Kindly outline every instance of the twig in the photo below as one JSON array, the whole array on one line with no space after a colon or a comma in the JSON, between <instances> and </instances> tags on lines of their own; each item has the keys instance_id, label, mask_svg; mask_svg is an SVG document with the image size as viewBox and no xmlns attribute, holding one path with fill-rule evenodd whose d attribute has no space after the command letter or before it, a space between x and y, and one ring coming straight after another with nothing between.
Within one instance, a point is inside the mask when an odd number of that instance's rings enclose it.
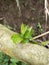
<instances>
[{"instance_id":1,"label":"twig","mask_svg":"<svg viewBox=\"0 0 49 65\"><path fill-rule=\"evenodd\" d=\"M19 9L19 15L21 15L21 11L19 3L19 0L16 0L17 6Z\"/></svg>"},{"instance_id":2,"label":"twig","mask_svg":"<svg viewBox=\"0 0 49 65\"><path fill-rule=\"evenodd\" d=\"M48 2L49 1L45 0L45 15L46 19L45 17L46 21L45 26L45 30L46 32L47 22L47 17L49 14L48 6Z\"/></svg>"},{"instance_id":3,"label":"twig","mask_svg":"<svg viewBox=\"0 0 49 65\"><path fill-rule=\"evenodd\" d=\"M46 33L47 25L47 21L48 11L47 7L48 3L47 0L45 0L45 21L46 19L45 24L45 31Z\"/></svg>"},{"instance_id":4,"label":"twig","mask_svg":"<svg viewBox=\"0 0 49 65\"><path fill-rule=\"evenodd\" d=\"M46 21L47 23L47 15L48 11L47 6L48 5L47 0L45 0L45 11Z\"/></svg>"},{"instance_id":5,"label":"twig","mask_svg":"<svg viewBox=\"0 0 49 65\"><path fill-rule=\"evenodd\" d=\"M36 39L48 34L49 34L49 31L46 32L40 35L34 37L31 39Z\"/></svg>"}]
</instances>

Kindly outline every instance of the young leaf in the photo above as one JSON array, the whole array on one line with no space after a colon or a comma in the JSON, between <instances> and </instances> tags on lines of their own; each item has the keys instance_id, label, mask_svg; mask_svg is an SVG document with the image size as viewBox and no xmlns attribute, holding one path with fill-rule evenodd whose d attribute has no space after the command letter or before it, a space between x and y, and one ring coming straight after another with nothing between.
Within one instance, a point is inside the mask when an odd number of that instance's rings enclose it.
<instances>
[{"instance_id":1,"label":"young leaf","mask_svg":"<svg viewBox=\"0 0 49 65\"><path fill-rule=\"evenodd\" d=\"M33 34L34 36L34 29L33 31L31 26L30 29L29 27L24 35L24 37L29 39L32 38Z\"/></svg>"},{"instance_id":2,"label":"young leaf","mask_svg":"<svg viewBox=\"0 0 49 65\"><path fill-rule=\"evenodd\" d=\"M19 61L13 58L11 58L10 61L14 63L18 62Z\"/></svg>"},{"instance_id":3,"label":"young leaf","mask_svg":"<svg viewBox=\"0 0 49 65\"><path fill-rule=\"evenodd\" d=\"M23 39L20 34L16 33L17 34L13 34L11 38L12 39L14 43L20 43Z\"/></svg>"},{"instance_id":4,"label":"young leaf","mask_svg":"<svg viewBox=\"0 0 49 65\"><path fill-rule=\"evenodd\" d=\"M42 32L42 27L40 23L38 21L37 28L40 33Z\"/></svg>"},{"instance_id":5,"label":"young leaf","mask_svg":"<svg viewBox=\"0 0 49 65\"><path fill-rule=\"evenodd\" d=\"M21 28L21 34L24 35L28 27L28 26L22 23Z\"/></svg>"},{"instance_id":6,"label":"young leaf","mask_svg":"<svg viewBox=\"0 0 49 65\"><path fill-rule=\"evenodd\" d=\"M33 30L31 26L28 30L31 36L34 36L35 32L34 33L34 28Z\"/></svg>"}]
</instances>

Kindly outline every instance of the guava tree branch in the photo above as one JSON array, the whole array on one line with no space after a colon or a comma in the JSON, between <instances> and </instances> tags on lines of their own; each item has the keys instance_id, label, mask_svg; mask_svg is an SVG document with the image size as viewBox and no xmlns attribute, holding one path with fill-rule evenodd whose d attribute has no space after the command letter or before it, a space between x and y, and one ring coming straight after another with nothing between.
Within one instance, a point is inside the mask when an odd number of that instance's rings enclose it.
<instances>
[{"instance_id":1,"label":"guava tree branch","mask_svg":"<svg viewBox=\"0 0 49 65\"><path fill-rule=\"evenodd\" d=\"M14 44L12 40L11 39L12 34L16 33L10 30L4 26L0 24L0 50L7 54L8 55L17 59L28 63L32 65L49 65L49 49L46 49L45 47L34 44L29 43L27 44L20 43L18 44Z\"/></svg>"}]
</instances>

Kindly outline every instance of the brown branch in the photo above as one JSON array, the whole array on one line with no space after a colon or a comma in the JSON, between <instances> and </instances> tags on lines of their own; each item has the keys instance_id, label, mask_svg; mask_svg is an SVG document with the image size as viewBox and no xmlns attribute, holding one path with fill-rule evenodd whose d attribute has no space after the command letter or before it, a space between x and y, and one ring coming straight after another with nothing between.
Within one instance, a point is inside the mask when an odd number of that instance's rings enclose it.
<instances>
[{"instance_id":1,"label":"brown branch","mask_svg":"<svg viewBox=\"0 0 49 65\"><path fill-rule=\"evenodd\" d=\"M13 57L20 60L28 63L32 65L49 65L49 49L46 49L45 47L34 44L29 43L27 44L20 43L18 44L14 44L12 40L11 39L12 34L16 33L8 29L2 25L0 23L0 50L12 57Z\"/></svg>"}]
</instances>

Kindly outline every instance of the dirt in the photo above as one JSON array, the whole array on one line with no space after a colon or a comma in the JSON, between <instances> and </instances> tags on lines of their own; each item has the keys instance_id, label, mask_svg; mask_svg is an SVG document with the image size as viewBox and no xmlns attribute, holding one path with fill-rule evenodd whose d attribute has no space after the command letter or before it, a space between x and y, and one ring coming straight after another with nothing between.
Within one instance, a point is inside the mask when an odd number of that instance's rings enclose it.
<instances>
[{"instance_id":1,"label":"dirt","mask_svg":"<svg viewBox=\"0 0 49 65\"><path fill-rule=\"evenodd\" d=\"M28 25L33 27L35 30L36 35L38 35L39 34L37 28L37 23L40 22L43 30L42 33L45 32L45 19L44 6L44 0L19 0L20 4L21 14L20 16L19 10L17 6L17 4L15 0L0 0L0 18L5 18L2 20L0 20L1 25L2 24L11 26L14 30L14 31L19 32L21 24L22 24L22 22ZM47 32L49 29L49 24L48 22L46 29ZM47 41L49 39L47 36Z\"/></svg>"}]
</instances>

